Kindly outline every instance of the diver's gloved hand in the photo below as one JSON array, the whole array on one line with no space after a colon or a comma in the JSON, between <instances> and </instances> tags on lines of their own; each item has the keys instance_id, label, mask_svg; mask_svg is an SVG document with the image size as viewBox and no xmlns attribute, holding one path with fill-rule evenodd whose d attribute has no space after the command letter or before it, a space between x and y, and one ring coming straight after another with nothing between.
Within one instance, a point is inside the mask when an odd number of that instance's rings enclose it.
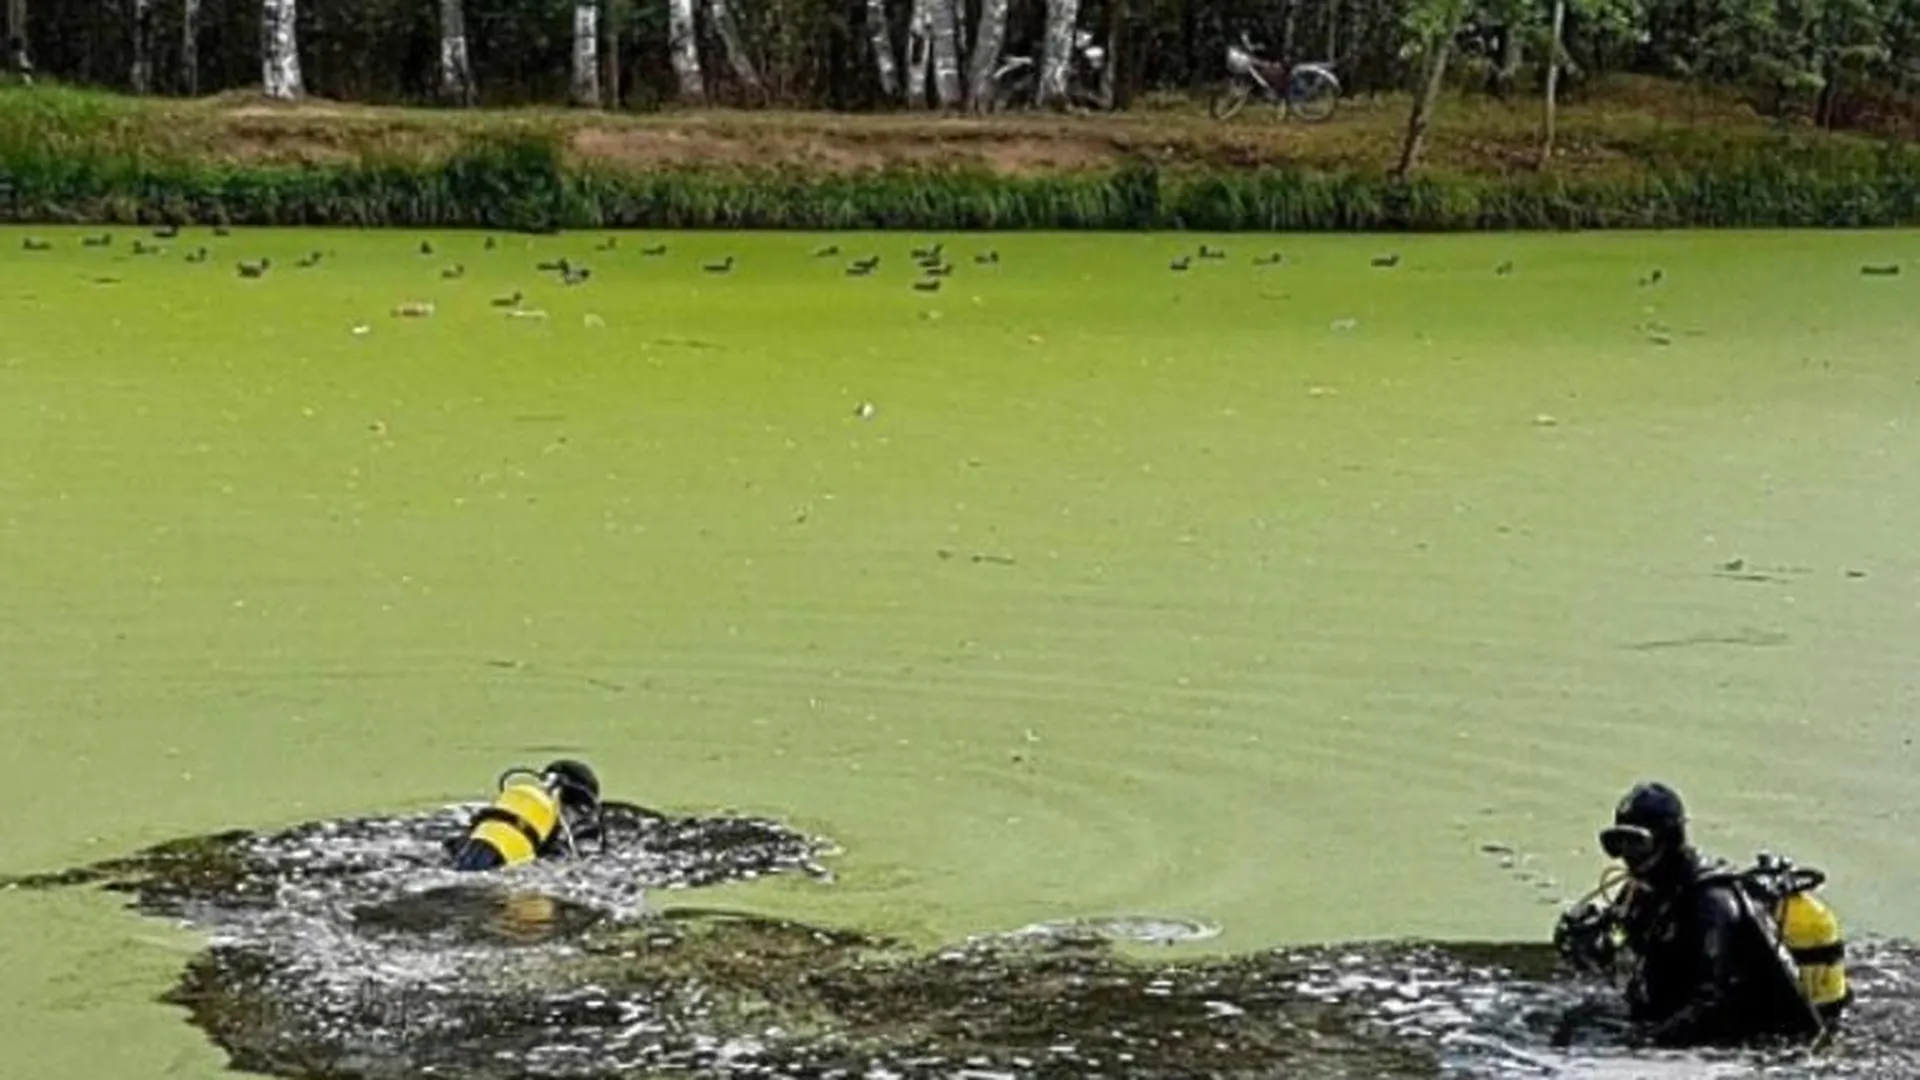
<instances>
[{"instance_id":1,"label":"diver's gloved hand","mask_svg":"<svg viewBox=\"0 0 1920 1080\"><path fill-rule=\"evenodd\" d=\"M1617 924L1617 915L1610 907L1597 903L1588 903L1564 912L1556 924L1553 943L1560 956L1576 970L1589 973L1604 973L1611 970L1618 953L1614 935Z\"/></svg>"}]
</instances>

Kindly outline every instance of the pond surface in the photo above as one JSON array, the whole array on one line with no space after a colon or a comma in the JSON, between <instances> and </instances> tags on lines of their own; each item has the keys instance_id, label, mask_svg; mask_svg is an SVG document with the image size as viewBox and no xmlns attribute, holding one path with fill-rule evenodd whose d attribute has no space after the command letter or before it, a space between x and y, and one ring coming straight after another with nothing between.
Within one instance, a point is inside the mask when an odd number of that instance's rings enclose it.
<instances>
[{"instance_id":1,"label":"pond surface","mask_svg":"<svg viewBox=\"0 0 1920 1080\"><path fill-rule=\"evenodd\" d=\"M715 889L700 898L932 945L1045 924L1109 921L1193 955L1362 938L1536 939L1599 868L1592 833L1630 782L1658 774L1688 795L1704 843L1734 858L1775 847L1831 872L1830 897L1854 933L1914 936L1920 848L1910 811L1920 529L1919 234L1903 233L1424 238L946 237L953 275L924 292L907 250L937 238L759 235L509 237L244 231L83 247L79 229L0 230L0 706L24 807L0 826L0 874L55 870L174 838L478 798L501 766L571 753L594 761L612 794L682 811L766 814L838 843L831 874ZM0 1045L24 1076L217 1075L223 1058L158 997L199 944L89 893L0 894ZM566 257L593 271L576 287L534 264ZM1206 240L1226 255L1167 269ZM845 262L872 253L881 268L850 279ZM233 264L263 256L272 269L245 280Z\"/></svg>"}]
</instances>

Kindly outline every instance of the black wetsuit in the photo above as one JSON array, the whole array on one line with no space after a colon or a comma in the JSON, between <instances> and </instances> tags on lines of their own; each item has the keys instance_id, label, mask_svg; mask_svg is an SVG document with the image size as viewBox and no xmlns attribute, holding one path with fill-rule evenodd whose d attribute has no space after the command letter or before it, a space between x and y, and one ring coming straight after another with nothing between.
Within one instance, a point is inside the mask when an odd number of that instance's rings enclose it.
<instances>
[{"instance_id":1,"label":"black wetsuit","mask_svg":"<svg viewBox=\"0 0 1920 1080\"><path fill-rule=\"evenodd\" d=\"M1631 893L1622 913L1634 966L1627 993L1633 1016L1654 1043L1674 1046L1742 1042L1769 1036L1806 1037L1819 1033L1821 1021L1799 993L1791 963L1778 953L1758 911L1733 876L1689 847L1675 851Z\"/></svg>"}]
</instances>

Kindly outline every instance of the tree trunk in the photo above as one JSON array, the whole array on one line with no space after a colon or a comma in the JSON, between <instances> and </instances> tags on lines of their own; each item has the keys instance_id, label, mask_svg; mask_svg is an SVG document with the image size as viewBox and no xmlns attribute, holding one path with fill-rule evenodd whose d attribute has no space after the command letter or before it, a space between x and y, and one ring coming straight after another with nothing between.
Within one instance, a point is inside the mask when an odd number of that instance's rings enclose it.
<instances>
[{"instance_id":1,"label":"tree trunk","mask_svg":"<svg viewBox=\"0 0 1920 1080\"><path fill-rule=\"evenodd\" d=\"M609 0L604 26L605 40L603 44L603 53L605 61L605 79L604 96L606 107L618 110L622 103L621 39L629 23L626 0Z\"/></svg>"},{"instance_id":2,"label":"tree trunk","mask_svg":"<svg viewBox=\"0 0 1920 1080\"><path fill-rule=\"evenodd\" d=\"M27 81L31 83L31 69L27 14L27 0L7 0L6 42L7 46L6 60L9 67Z\"/></svg>"},{"instance_id":3,"label":"tree trunk","mask_svg":"<svg viewBox=\"0 0 1920 1080\"><path fill-rule=\"evenodd\" d=\"M1079 0L1047 0L1046 27L1039 81L1038 104L1044 107L1058 108L1066 104L1073 65Z\"/></svg>"},{"instance_id":4,"label":"tree trunk","mask_svg":"<svg viewBox=\"0 0 1920 1080\"><path fill-rule=\"evenodd\" d=\"M189 96L199 96L199 73L198 50L200 0L182 0L182 50L181 54L182 84L185 93Z\"/></svg>"},{"instance_id":5,"label":"tree trunk","mask_svg":"<svg viewBox=\"0 0 1920 1080\"><path fill-rule=\"evenodd\" d=\"M143 95L150 92L152 79L150 30L151 26L151 0L132 0L132 62L130 74L131 89L134 94Z\"/></svg>"},{"instance_id":6,"label":"tree trunk","mask_svg":"<svg viewBox=\"0 0 1920 1080\"><path fill-rule=\"evenodd\" d=\"M1526 30L1519 22L1517 15L1510 15L1507 23L1498 29L1498 56L1488 75L1486 90L1490 95L1503 102L1509 101L1516 86L1520 67L1524 61Z\"/></svg>"},{"instance_id":7,"label":"tree trunk","mask_svg":"<svg viewBox=\"0 0 1920 1080\"><path fill-rule=\"evenodd\" d=\"M286 101L296 100L305 95L298 52L296 33L297 0L262 0L262 74L263 92L270 99Z\"/></svg>"},{"instance_id":8,"label":"tree trunk","mask_svg":"<svg viewBox=\"0 0 1920 1080\"><path fill-rule=\"evenodd\" d=\"M1326 38L1325 52L1322 58L1326 61L1331 62L1339 55L1337 51L1340 8L1340 0L1329 0L1327 15Z\"/></svg>"},{"instance_id":9,"label":"tree trunk","mask_svg":"<svg viewBox=\"0 0 1920 1080\"><path fill-rule=\"evenodd\" d=\"M1126 32L1131 13L1129 0L1108 0L1108 29L1104 62L1101 68L1098 92L1102 107L1109 109L1123 108L1126 103L1122 101L1123 89L1119 71L1126 41Z\"/></svg>"},{"instance_id":10,"label":"tree trunk","mask_svg":"<svg viewBox=\"0 0 1920 1080\"><path fill-rule=\"evenodd\" d=\"M693 0L668 0L670 57L682 103L695 104L704 102L706 94L700 61L694 14Z\"/></svg>"},{"instance_id":11,"label":"tree trunk","mask_svg":"<svg viewBox=\"0 0 1920 1080\"><path fill-rule=\"evenodd\" d=\"M970 109L977 114L991 111L996 90L993 78L994 70L999 64L1005 38L1010 0L982 0L971 63L969 95Z\"/></svg>"},{"instance_id":12,"label":"tree trunk","mask_svg":"<svg viewBox=\"0 0 1920 1080\"><path fill-rule=\"evenodd\" d=\"M932 0L913 0L908 26L905 87L906 103L911 108L923 108L927 103L927 85L931 55Z\"/></svg>"},{"instance_id":13,"label":"tree trunk","mask_svg":"<svg viewBox=\"0 0 1920 1080\"><path fill-rule=\"evenodd\" d=\"M962 100L962 93L956 7L956 0L931 0L932 12L932 61L935 92L939 106L946 110L958 109Z\"/></svg>"},{"instance_id":14,"label":"tree trunk","mask_svg":"<svg viewBox=\"0 0 1920 1080\"><path fill-rule=\"evenodd\" d=\"M464 23L464 0L440 0L440 31L439 86L441 98L445 103L471 107L475 102L476 96Z\"/></svg>"},{"instance_id":15,"label":"tree trunk","mask_svg":"<svg viewBox=\"0 0 1920 1080\"><path fill-rule=\"evenodd\" d=\"M755 100L762 100L765 95L764 85L747 51L727 0L707 0L708 12L711 24L720 38L729 64L736 78Z\"/></svg>"},{"instance_id":16,"label":"tree trunk","mask_svg":"<svg viewBox=\"0 0 1920 1080\"><path fill-rule=\"evenodd\" d=\"M1417 164L1439 95L1443 86L1445 71L1458 29L1457 25L1452 25L1436 40L1430 41L1423 85L1413 104L1402 153L1397 168L1397 175L1404 179Z\"/></svg>"},{"instance_id":17,"label":"tree trunk","mask_svg":"<svg viewBox=\"0 0 1920 1080\"><path fill-rule=\"evenodd\" d=\"M895 54L884 0L864 0L868 32L882 94L889 102L899 97L901 90L897 58Z\"/></svg>"},{"instance_id":18,"label":"tree trunk","mask_svg":"<svg viewBox=\"0 0 1920 1080\"><path fill-rule=\"evenodd\" d=\"M601 104L599 69L599 0L574 0L572 55L570 79L570 101L575 107L598 108Z\"/></svg>"},{"instance_id":19,"label":"tree trunk","mask_svg":"<svg viewBox=\"0 0 1920 1080\"><path fill-rule=\"evenodd\" d=\"M1553 154L1556 131L1557 90L1561 66L1562 46L1562 35L1566 9L1565 0L1554 0L1552 15L1551 34L1548 45L1550 51L1544 97L1543 136L1539 162L1541 169L1549 168Z\"/></svg>"},{"instance_id":20,"label":"tree trunk","mask_svg":"<svg viewBox=\"0 0 1920 1080\"><path fill-rule=\"evenodd\" d=\"M1294 62L1295 55L1296 25L1299 6L1299 0L1283 0L1284 8L1279 46L1279 57L1282 62L1289 64Z\"/></svg>"}]
</instances>

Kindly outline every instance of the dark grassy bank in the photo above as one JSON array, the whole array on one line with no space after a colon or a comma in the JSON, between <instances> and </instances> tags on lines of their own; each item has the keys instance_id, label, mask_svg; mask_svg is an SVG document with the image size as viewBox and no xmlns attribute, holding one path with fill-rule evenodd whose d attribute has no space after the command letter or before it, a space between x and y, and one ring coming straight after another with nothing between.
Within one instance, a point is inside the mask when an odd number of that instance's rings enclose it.
<instances>
[{"instance_id":1,"label":"dark grassy bank","mask_svg":"<svg viewBox=\"0 0 1920 1080\"><path fill-rule=\"evenodd\" d=\"M1398 111L1385 105L1316 129L1276 124L1214 126L1180 113L995 122L900 118L691 115L638 118L558 113L448 113L309 106L287 110L236 102L169 103L38 88L0 90L0 213L17 222L585 228L1417 230L1709 227L1854 227L1920 224L1920 151L1913 145L1778 128L1723 113L1676 123L1656 109L1616 102L1569 110L1565 159L1546 171L1524 166L1529 116L1512 110L1462 106L1432 156L1434 167L1405 182L1384 167Z\"/></svg>"}]
</instances>

